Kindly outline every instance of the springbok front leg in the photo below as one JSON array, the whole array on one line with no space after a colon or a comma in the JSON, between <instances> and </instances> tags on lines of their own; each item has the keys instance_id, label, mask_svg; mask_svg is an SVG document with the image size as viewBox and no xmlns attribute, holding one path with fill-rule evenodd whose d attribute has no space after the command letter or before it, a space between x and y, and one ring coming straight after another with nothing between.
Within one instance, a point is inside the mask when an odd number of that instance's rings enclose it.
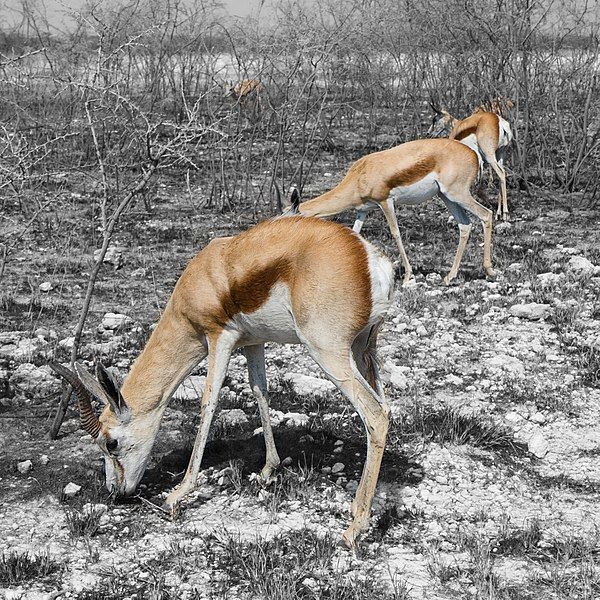
<instances>
[{"instance_id":1,"label":"springbok front leg","mask_svg":"<svg viewBox=\"0 0 600 600\"><path fill-rule=\"evenodd\" d=\"M390 196L386 201L380 203L381 208L384 213L387 222L391 232L397 244L400 254L404 270L403 285L407 285L413 277L412 269L402 242L399 229L393 201Z\"/></svg>"},{"instance_id":2,"label":"springbok front leg","mask_svg":"<svg viewBox=\"0 0 600 600\"><path fill-rule=\"evenodd\" d=\"M384 399L379 397L361 375L352 355L350 347L345 354L340 354L340 350L311 352L316 361L329 377L356 409L365 426L367 435L367 455L360 482L351 507L352 522L343 535L344 542L350 549L355 549L360 533L368 529L372 502L375 492L387 435L389 420L389 408Z\"/></svg>"},{"instance_id":3,"label":"springbok front leg","mask_svg":"<svg viewBox=\"0 0 600 600\"><path fill-rule=\"evenodd\" d=\"M201 402L201 421L187 469L182 481L166 498L163 509L168 510L172 516L176 516L180 501L194 488L199 471L211 424L217 406L219 393L224 380L231 355L237 341L237 335L228 331L224 331L218 336L208 337L209 352L208 357L208 367L204 390Z\"/></svg>"},{"instance_id":4,"label":"springbok front leg","mask_svg":"<svg viewBox=\"0 0 600 600\"><path fill-rule=\"evenodd\" d=\"M265 464L259 476L262 483L267 484L272 481L272 473L280 464L280 459L275 444L270 419L268 401L268 390L265 367L264 350L264 344L244 347L244 352L247 359L250 386L258 404L266 449L266 459Z\"/></svg>"}]
</instances>

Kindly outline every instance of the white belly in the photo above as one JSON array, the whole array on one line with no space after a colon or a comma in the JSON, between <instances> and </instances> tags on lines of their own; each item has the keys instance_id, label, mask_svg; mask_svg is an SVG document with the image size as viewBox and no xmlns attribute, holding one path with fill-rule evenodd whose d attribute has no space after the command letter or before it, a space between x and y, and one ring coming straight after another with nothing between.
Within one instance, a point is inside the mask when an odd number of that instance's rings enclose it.
<instances>
[{"instance_id":1,"label":"white belly","mask_svg":"<svg viewBox=\"0 0 600 600\"><path fill-rule=\"evenodd\" d=\"M278 283L271 290L268 300L257 310L249 314L241 313L235 316L233 325L242 335L242 343L258 343L271 341L285 344L289 343L294 344L301 343L296 333L296 326L292 311L289 290L286 284Z\"/></svg>"},{"instance_id":2,"label":"white belly","mask_svg":"<svg viewBox=\"0 0 600 600\"><path fill-rule=\"evenodd\" d=\"M393 188L390 193L390 198L397 204L419 204L430 199L438 193L439 189L436 180L436 174L432 172L422 179L410 185Z\"/></svg>"}]
</instances>

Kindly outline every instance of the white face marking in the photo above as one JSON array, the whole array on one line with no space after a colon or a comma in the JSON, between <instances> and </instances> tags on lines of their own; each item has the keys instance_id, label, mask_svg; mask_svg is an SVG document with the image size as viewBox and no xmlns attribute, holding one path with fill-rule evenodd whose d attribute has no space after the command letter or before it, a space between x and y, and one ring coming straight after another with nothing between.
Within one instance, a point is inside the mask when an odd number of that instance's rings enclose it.
<instances>
[{"instance_id":1,"label":"white face marking","mask_svg":"<svg viewBox=\"0 0 600 600\"><path fill-rule=\"evenodd\" d=\"M151 451L159 428L162 411L154 411L146 415L137 417L136 419L119 424L109 430L110 439L117 442L117 446L114 452L108 452L104 449L106 484L108 490L116 492L120 495L129 495L133 493L142 478L151 455Z\"/></svg>"},{"instance_id":2,"label":"white face marking","mask_svg":"<svg viewBox=\"0 0 600 600\"><path fill-rule=\"evenodd\" d=\"M257 310L249 314L239 313L233 319L234 325L243 335L242 339L243 343L254 342L262 342L271 341L286 344L296 344L301 343L296 333L296 326L292 311L289 287L284 283L277 283L272 288L266 302Z\"/></svg>"},{"instance_id":3,"label":"white face marking","mask_svg":"<svg viewBox=\"0 0 600 600\"><path fill-rule=\"evenodd\" d=\"M419 204L432 198L438 193L439 189L436 181L437 177L435 172L432 172L420 180L410 185L393 188L390 193L390 198L397 204Z\"/></svg>"}]
</instances>

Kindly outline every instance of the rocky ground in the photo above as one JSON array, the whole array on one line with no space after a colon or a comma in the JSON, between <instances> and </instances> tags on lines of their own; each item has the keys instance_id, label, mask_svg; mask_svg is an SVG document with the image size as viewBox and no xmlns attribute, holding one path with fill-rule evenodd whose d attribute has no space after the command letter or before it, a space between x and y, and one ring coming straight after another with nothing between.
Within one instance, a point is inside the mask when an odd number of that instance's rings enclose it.
<instances>
[{"instance_id":1,"label":"rocky ground","mask_svg":"<svg viewBox=\"0 0 600 600\"><path fill-rule=\"evenodd\" d=\"M600 247L595 227L599 212L571 210L573 198L538 198L535 203L520 202L509 223L495 225L496 282L482 279L480 237L475 234L457 284L447 287L440 282L452 257L457 234L439 205L399 211L417 276L415 285L397 291L380 339L380 360L393 418L370 530L356 556L337 545L364 460L364 436L357 416L300 348L270 346L267 351L273 425L284 464L274 485L262 489L253 476L265 460L257 408L248 388L244 356L234 356L222 395L222 408L197 487L179 519L171 522L153 507L183 475L197 423L198 395L203 385L203 365L178 391L166 415L139 497L125 503L111 500L103 490L100 457L70 411L58 440L49 441L46 433L61 385L44 363L51 355L66 360L81 284L81 258L68 257L65 269L50 268L53 258L32 247L32 273L13 274L14 293L2 297L6 311L0 341L0 590L6 598L263 598L592 599L600 596ZM168 240L158 233L151 253L122 241L111 257L123 264L101 283L81 356L90 363L97 356L125 375L183 264L204 239L240 226L221 219L199 233L193 215L146 219L146 229L178 228L185 243L168 256ZM362 231L393 254L393 246L376 217Z\"/></svg>"}]
</instances>

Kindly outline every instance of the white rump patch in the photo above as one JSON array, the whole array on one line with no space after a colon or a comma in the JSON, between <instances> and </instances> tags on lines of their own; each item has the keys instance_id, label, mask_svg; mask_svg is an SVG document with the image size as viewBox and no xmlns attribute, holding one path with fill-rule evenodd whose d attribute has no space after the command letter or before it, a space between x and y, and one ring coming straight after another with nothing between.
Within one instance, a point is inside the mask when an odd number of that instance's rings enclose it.
<instances>
[{"instance_id":1,"label":"white rump patch","mask_svg":"<svg viewBox=\"0 0 600 600\"><path fill-rule=\"evenodd\" d=\"M374 246L362 238L360 238L365 247L368 257L370 278L371 282L371 297L372 305L369 323L372 325L384 317L390 305L394 287L394 268L392 262L380 251Z\"/></svg>"},{"instance_id":2,"label":"white rump patch","mask_svg":"<svg viewBox=\"0 0 600 600\"><path fill-rule=\"evenodd\" d=\"M499 138L498 147L501 148L509 145L513 139L513 134L509 122L499 116Z\"/></svg>"}]
</instances>

